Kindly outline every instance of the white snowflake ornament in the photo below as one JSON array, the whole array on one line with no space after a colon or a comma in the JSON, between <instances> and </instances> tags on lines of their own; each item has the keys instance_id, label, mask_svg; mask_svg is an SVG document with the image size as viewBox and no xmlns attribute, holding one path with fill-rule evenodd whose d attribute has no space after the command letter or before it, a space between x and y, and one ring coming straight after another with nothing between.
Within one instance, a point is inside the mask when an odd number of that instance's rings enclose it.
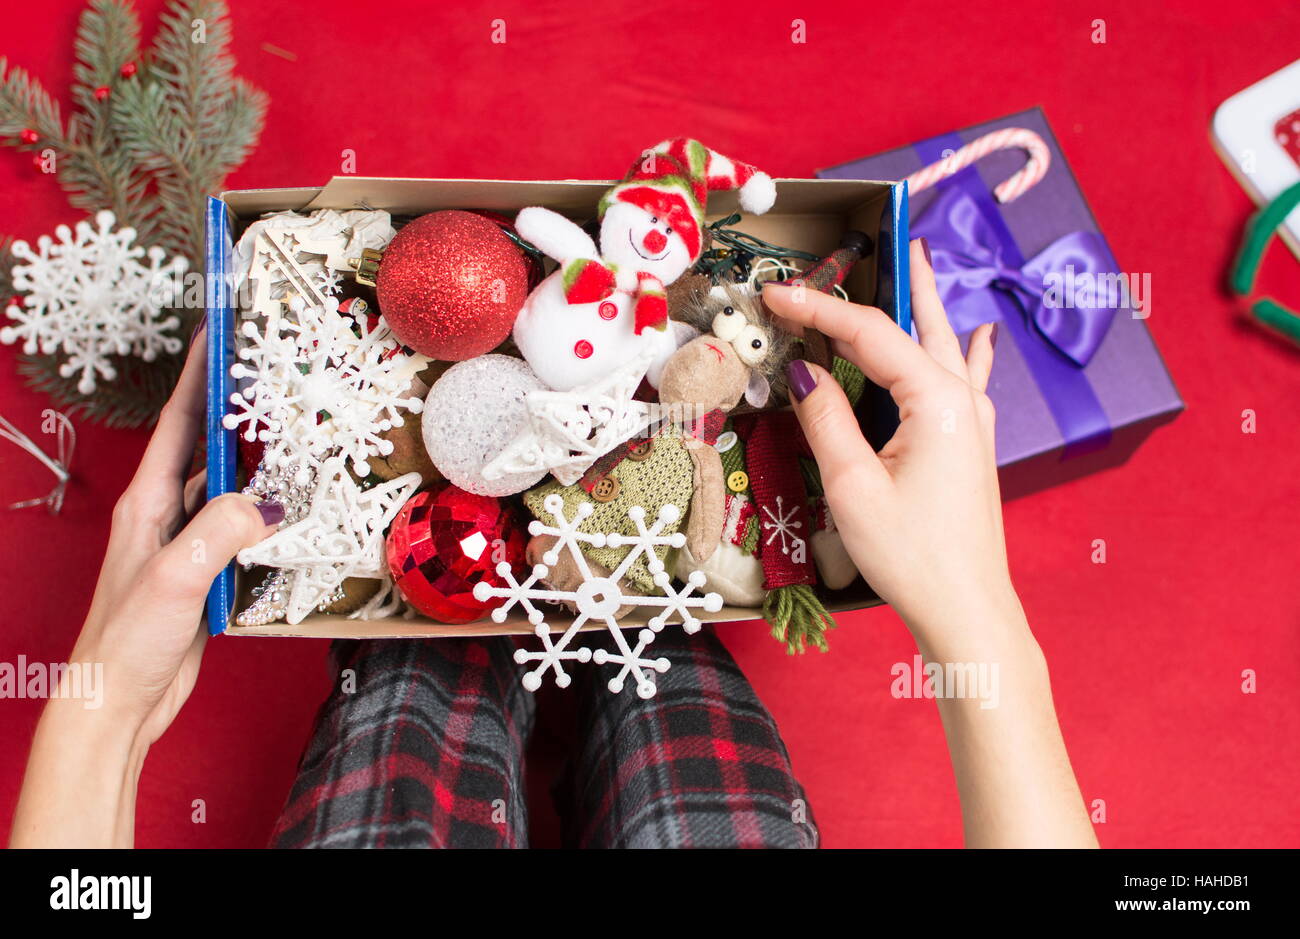
<instances>
[{"instance_id":1,"label":"white snowflake ornament","mask_svg":"<svg viewBox=\"0 0 1300 939\"><path fill-rule=\"evenodd\" d=\"M115 229L115 214L103 210L95 215L95 227L83 220L72 229L60 225L56 230L57 241L45 235L38 240L36 252L24 241L15 242L11 251L22 262L13 267L13 286L26 295L22 303L10 302L5 313L15 324L0 328L0 341L10 345L21 340L26 354L64 355L59 371L67 379L79 374L77 389L83 395L93 394L98 379L113 381L118 374L109 357L131 355L152 362L160 352L174 354L182 350L182 340L173 334L180 322L178 316L163 316L162 311L176 293L188 262L181 256L168 260L162 248L136 246L134 228Z\"/></svg>"},{"instance_id":2,"label":"white snowflake ornament","mask_svg":"<svg viewBox=\"0 0 1300 939\"><path fill-rule=\"evenodd\" d=\"M385 576L384 533L407 500L420 487L422 479L419 473L410 473L364 491L348 473L344 459L335 456L324 463L309 511L298 521L279 529L275 534L238 554L238 560L243 566L264 565L289 572L284 612L287 623L296 624L331 597L348 577L381 579Z\"/></svg>"},{"instance_id":3,"label":"white snowflake ornament","mask_svg":"<svg viewBox=\"0 0 1300 939\"><path fill-rule=\"evenodd\" d=\"M549 526L537 519L529 524L530 535L552 535L558 540L521 584L514 576L510 564L503 562L496 569L507 585L496 588L483 581L475 585L474 596L481 603L498 596L507 600L491 612L492 619L501 624L516 603L527 615L543 645L542 651L516 650L515 659L521 665L537 663L523 675L522 684L529 692L538 690L547 671L554 671L557 687L566 688L573 680L564 667L566 662L619 665L619 671L608 682L609 691L620 694L629 675L634 679L639 697L651 698L657 691L651 674L667 672L670 664L666 658L649 658L647 648L673 615L679 616L683 630L690 635L701 629L701 621L690 612L699 608L712 613L722 609L723 599L718 593L695 594L707 582L704 573L692 572L678 591L654 550L659 547L681 548L687 542L684 533L662 534L663 529L677 520L681 511L671 503L660 507L656 521L647 528L645 510L638 505L628 508L628 517L638 530L636 535L582 532L579 526L595 509L590 503L579 503L574 519L566 519L563 498L552 493L542 503L555 522ZM582 582L575 591L553 590L540 584L566 550L581 574ZM627 546L631 549L607 577L595 576L583 552L583 547ZM660 595L625 594L620 581L643 553ZM637 633L635 646L629 643L615 616L624 605L658 610ZM576 615L557 640L536 601L566 603L576 608ZM580 645L579 637L588 621L602 622L616 645L615 652Z\"/></svg>"},{"instance_id":4,"label":"white snowflake ornament","mask_svg":"<svg viewBox=\"0 0 1300 939\"><path fill-rule=\"evenodd\" d=\"M339 313L337 301L331 297L322 304L310 304L297 297L291 301L289 313L264 323L249 321L241 326L246 341L230 374L243 385L229 399L238 410L224 416L223 425L232 430L244 424L243 438L267 443L265 459L270 468L296 463L303 478L337 452L351 460L353 470L361 477L369 475L369 457L390 455L395 445L380 434L404 423L402 410L419 415L425 402L411 394L410 371L396 339L383 323L358 336L351 319Z\"/></svg>"}]
</instances>

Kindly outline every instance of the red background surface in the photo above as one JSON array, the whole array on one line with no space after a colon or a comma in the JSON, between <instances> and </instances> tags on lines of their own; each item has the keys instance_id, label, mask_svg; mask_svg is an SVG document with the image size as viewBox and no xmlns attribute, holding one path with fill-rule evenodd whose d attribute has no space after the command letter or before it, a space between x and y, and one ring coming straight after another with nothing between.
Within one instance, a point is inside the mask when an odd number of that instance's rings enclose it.
<instances>
[{"instance_id":1,"label":"red background surface","mask_svg":"<svg viewBox=\"0 0 1300 939\"><path fill-rule=\"evenodd\" d=\"M1206 127L1221 100L1300 56L1300 8L1290 2L1156 4L1000 2L877 4L596 4L475 2L442 5L396 0L365 10L352 3L232 2L239 69L273 97L264 139L229 187L318 185L340 170L341 150L355 149L360 175L610 178L647 144L684 132L780 176L794 176L1041 103L1124 269L1153 274L1152 328L1189 409L1120 468L1008 504L1006 528L1013 574L1052 670L1057 707L1085 799L1105 801L1104 846L1298 846L1299 656L1295 510L1300 501L1300 451L1296 437L1300 350L1253 327L1221 286L1250 203L1211 151ZM892 699L889 666L910 659L915 646L893 612L877 609L843 617L830 654L788 658L757 623L722 626L720 632L779 721L828 846L953 846L961 843L957 798L934 702ZM141 785L137 843L146 846L256 846L265 842L327 680L320 641L218 639L210 644L199 687L178 721L151 754ZM89 601L114 501L130 477L147 435L81 425L76 474L62 516L0 511L0 662L66 657ZM4 55L66 92L78 2L7 3ZM75 218L55 183L32 172L28 157L0 151L0 231L29 239ZM38 704L0 700L0 833L6 833ZM45 400L21 386L6 348L0 351L0 412L35 436ZM33 459L0 444L0 503L44 492L49 478ZM1296 261L1277 247L1266 261L1261 287L1299 304ZM506 19L508 43L489 43L490 21ZM793 18L807 21L807 44L790 43ZM1257 670L1258 694L1240 692L1245 668ZM1092 542L1106 539L1108 563L1091 564ZM537 811L539 841L554 839L548 814ZM1241 433L1243 409L1257 412L1258 433ZM191 802L206 800L207 823L191 823ZM1106 44L1090 41L1096 18L1106 20ZM138 4L150 24L162 2Z\"/></svg>"}]
</instances>

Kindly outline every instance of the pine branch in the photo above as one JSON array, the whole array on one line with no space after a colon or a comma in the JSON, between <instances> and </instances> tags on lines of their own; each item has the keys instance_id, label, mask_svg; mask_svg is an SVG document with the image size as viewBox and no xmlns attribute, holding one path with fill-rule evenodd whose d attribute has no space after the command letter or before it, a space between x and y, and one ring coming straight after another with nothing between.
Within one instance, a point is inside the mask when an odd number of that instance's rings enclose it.
<instances>
[{"instance_id":1,"label":"pine branch","mask_svg":"<svg viewBox=\"0 0 1300 939\"><path fill-rule=\"evenodd\" d=\"M166 92L166 103L172 114L186 131L186 141L197 151L209 136L220 136L228 102L233 90L234 61L228 50L231 32L226 4L220 0L179 0L171 9L163 14L154 46L154 75ZM202 41L195 41L195 30L202 28ZM198 157L193 152L183 157Z\"/></svg>"},{"instance_id":2,"label":"pine branch","mask_svg":"<svg viewBox=\"0 0 1300 939\"><path fill-rule=\"evenodd\" d=\"M121 150L112 119L112 89L121 76L122 67L139 59L140 22L133 9L119 0L93 0L80 19L75 45L76 60L73 72L72 97L81 109L69 123L68 138L75 145L61 178L73 204L90 212L105 207L111 208L121 224L143 229L150 210L145 201L149 183ZM110 89L109 98L101 99L95 95L100 88Z\"/></svg>"},{"instance_id":3,"label":"pine branch","mask_svg":"<svg viewBox=\"0 0 1300 939\"><path fill-rule=\"evenodd\" d=\"M228 51L230 31L226 5L218 0L187 0L164 15L151 58L148 82L116 104L115 117L122 130L123 144L137 162L152 172L160 205L157 241L170 250L184 252L197 264L203 255L202 228L190 220L202 218L207 195L219 188L225 175L244 161L260 136L268 104L267 95L233 76L234 60ZM202 23L202 42L196 41L195 23Z\"/></svg>"},{"instance_id":4,"label":"pine branch","mask_svg":"<svg viewBox=\"0 0 1300 939\"><path fill-rule=\"evenodd\" d=\"M214 166L212 171L216 177L223 178L246 160L260 137L269 105L269 95L242 79L236 79L225 117L226 132L211 139Z\"/></svg>"},{"instance_id":5,"label":"pine branch","mask_svg":"<svg viewBox=\"0 0 1300 939\"><path fill-rule=\"evenodd\" d=\"M16 67L8 71L0 85L0 137L10 137L10 144L37 154L52 148L60 181L75 206L91 211L101 208L110 208L129 225L136 214L134 203L140 198L130 167L121 156L95 149L87 140L87 117L78 113L69 123L70 132L64 129L58 104L25 70ZM38 138L35 142L23 141L20 136L24 130L36 131ZM7 61L0 56L0 72L6 71Z\"/></svg>"},{"instance_id":6,"label":"pine branch","mask_svg":"<svg viewBox=\"0 0 1300 939\"><path fill-rule=\"evenodd\" d=\"M24 129L34 129L43 139L62 144L66 140L58 103L25 70L17 67L9 71L6 58L0 55L0 72L4 76L0 84L0 136L15 138L8 143L30 150L39 149L38 144L29 144L17 139Z\"/></svg>"},{"instance_id":7,"label":"pine branch","mask_svg":"<svg viewBox=\"0 0 1300 939\"><path fill-rule=\"evenodd\" d=\"M225 175L247 158L264 127L267 95L233 76L234 60L229 51L231 31L226 4L220 0L178 0L165 12L148 62L140 59L138 18L124 0L92 0L79 25L73 97L81 107L63 128L57 103L22 69L14 68L0 85L0 135L15 138L25 129L35 130L41 140L34 144L15 139L10 142L29 150L55 149L60 178L72 204L89 212L110 207L122 223L136 228L140 241L186 255L194 266L203 258L202 221L207 194L219 188ZM137 62L136 76L123 80L119 71L126 62ZM94 96L101 86L111 89L106 101Z\"/></svg>"},{"instance_id":8,"label":"pine branch","mask_svg":"<svg viewBox=\"0 0 1300 939\"><path fill-rule=\"evenodd\" d=\"M27 355L19 354L18 371L32 388L47 395L70 417L79 414L113 428L135 427L151 425L169 396L179 375L183 360L173 356L161 357L151 364L130 356L113 357L112 362L119 375L114 381L99 383L93 396L82 395L77 388L77 376L65 378L59 374L59 360L51 356Z\"/></svg>"},{"instance_id":9,"label":"pine branch","mask_svg":"<svg viewBox=\"0 0 1300 939\"><path fill-rule=\"evenodd\" d=\"M102 87L111 87L123 66L139 58L140 23L133 9L117 0L91 0L90 6L82 14L74 47L77 59L73 72L72 96L74 100L92 119L92 128L103 133L110 132L108 117L110 109L107 102L95 98L95 90Z\"/></svg>"},{"instance_id":10,"label":"pine branch","mask_svg":"<svg viewBox=\"0 0 1300 939\"><path fill-rule=\"evenodd\" d=\"M194 263L200 255L193 254L188 239L178 242L168 236L167 215L178 208L158 195L159 174L167 171L170 163L159 154L160 141L164 147L178 148L181 132L164 108L164 92L161 86L148 80L150 74L146 71L143 82L123 84L113 98L113 119L118 137L120 156L139 169L149 197L148 213L135 222L142 241L159 245L171 253L183 253Z\"/></svg>"},{"instance_id":11,"label":"pine branch","mask_svg":"<svg viewBox=\"0 0 1300 939\"><path fill-rule=\"evenodd\" d=\"M12 255L11 251L13 238L9 237L0 238L0 320L4 319L2 311L15 292L12 277Z\"/></svg>"},{"instance_id":12,"label":"pine branch","mask_svg":"<svg viewBox=\"0 0 1300 939\"><path fill-rule=\"evenodd\" d=\"M0 141L34 153L54 149L60 181L73 205L90 212L109 207L121 223L135 228L138 243L188 257L193 269L201 270L205 253L203 221L207 194L220 189L224 176L245 160L262 134L268 103L266 94L234 76L235 61L229 52L231 27L224 0L174 0L162 15L152 50L142 57L139 43L140 23L128 0L91 0L78 25L72 97L77 107L64 126L58 103L22 68L11 69L0 56ZM114 363L120 378L101 385L90 399L76 391L76 380L59 376L57 356L21 356L19 369L32 386L51 395L62 406L119 427L151 422L172 388L185 357L183 353L147 363L127 356ZM200 310L176 309L185 331L202 315ZM120 69L130 61L137 65L133 75L123 76ZM21 140L23 130L35 131L37 142ZM0 265L7 280L9 257Z\"/></svg>"}]
</instances>

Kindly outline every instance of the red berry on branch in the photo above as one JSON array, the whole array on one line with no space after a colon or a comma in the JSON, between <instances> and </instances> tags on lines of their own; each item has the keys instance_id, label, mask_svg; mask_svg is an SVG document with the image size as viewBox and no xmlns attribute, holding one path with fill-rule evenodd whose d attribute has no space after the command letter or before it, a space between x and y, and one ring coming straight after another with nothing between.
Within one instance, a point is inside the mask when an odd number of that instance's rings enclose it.
<instances>
[{"instance_id":1,"label":"red berry on branch","mask_svg":"<svg viewBox=\"0 0 1300 939\"><path fill-rule=\"evenodd\" d=\"M96 100L103 101L109 97L111 90L108 86L101 86L96 88L93 93Z\"/></svg>"},{"instance_id":2,"label":"red berry on branch","mask_svg":"<svg viewBox=\"0 0 1300 939\"><path fill-rule=\"evenodd\" d=\"M123 79L128 79L134 76L137 72L138 68L136 62L128 62L120 67L120 74Z\"/></svg>"},{"instance_id":3,"label":"red berry on branch","mask_svg":"<svg viewBox=\"0 0 1300 939\"><path fill-rule=\"evenodd\" d=\"M23 304L22 296L14 295L10 299L7 305L22 308Z\"/></svg>"},{"instance_id":4,"label":"red berry on branch","mask_svg":"<svg viewBox=\"0 0 1300 939\"><path fill-rule=\"evenodd\" d=\"M36 144L39 140L39 134L33 129L28 128L22 130L19 135L22 142L29 144Z\"/></svg>"}]
</instances>

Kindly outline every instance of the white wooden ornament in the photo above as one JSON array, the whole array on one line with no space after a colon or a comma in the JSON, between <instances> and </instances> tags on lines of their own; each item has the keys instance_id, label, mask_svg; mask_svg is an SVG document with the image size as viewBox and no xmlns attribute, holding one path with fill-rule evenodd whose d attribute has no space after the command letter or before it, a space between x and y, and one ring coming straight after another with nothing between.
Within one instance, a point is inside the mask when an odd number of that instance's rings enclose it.
<instances>
[{"instance_id":1,"label":"white wooden ornament","mask_svg":"<svg viewBox=\"0 0 1300 939\"><path fill-rule=\"evenodd\" d=\"M563 498L551 493L542 505L554 521L550 526L537 519L529 524L530 535L553 535L558 541L522 583L517 580L509 563L498 564L497 571L507 585L498 588L481 581L473 590L479 603L500 597L506 601L491 612L492 619L500 624L516 604L524 611L543 645L542 651L520 649L515 652L516 663L533 666L522 676L525 689L536 692L547 672L553 670L557 687L567 687L572 680L565 668L565 662L613 664L620 668L608 684L609 691L620 694L628 677L634 679L639 697L648 698L657 693L652 674L666 672L671 665L666 658L650 658L646 650L673 616L679 617L683 630L690 635L702 627L692 610L719 611L723 598L716 593L696 594L708 580L702 572L692 572L679 590L654 551L658 547L682 548L687 540L684 533L661 534L665 526L676 521L681 511L671 503L661 506L654 523L647 527L645 509L634 505L627 510L638 534L582 532L578 527L595 510L591 503L579 503L574 518L566 518ZM542 582L565 550L581 573L583 582L573 591L551 590ZM595 576L583 552L583 547L630 547L626 556L607 577ZM650 595L623 592L622 577L643 554L660 594ZM629 643L615 616L624 605L658 610L636 634L635 646ZM581 645L582 626L592 620L603 623L616 646L616 652ZM538 603L571 605L577 613L557 638Z\"/></svg>"},{"instance_id":2,"label":"white wooden ornament","mask_svg":"<svg viewBox=\"0 0 1300 939\"><path fill-rule=\"evenodd\" d=\"M386 571L384 533L402 507L423 482L419 473L410 473L363 491L348 472L344 459L335 456L324 462L308 513L298 521L283 528L261 542L240 552L237 560L244 566L264 565L289 572L285 620L292 625L298 623L335 592L347 577L382 579Z\"/></svg>"}]
</instances>

